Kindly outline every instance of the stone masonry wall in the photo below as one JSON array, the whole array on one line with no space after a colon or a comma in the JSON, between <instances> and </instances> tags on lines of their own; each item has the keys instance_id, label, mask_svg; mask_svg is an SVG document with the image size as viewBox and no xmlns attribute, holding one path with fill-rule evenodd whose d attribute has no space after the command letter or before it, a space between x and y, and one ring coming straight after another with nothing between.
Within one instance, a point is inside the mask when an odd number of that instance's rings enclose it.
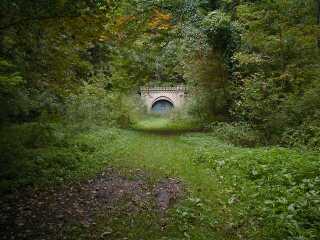
<instances>
[{"instance_id":1,"label":"stone masonry wall","mask_svg":"<svg viewBox=\"0 0 320 240\"><path fill-rule=\"evenodd\" d=\"M170 102L174 105L174 108L178 108L182 107L185 101L186 92L186 88L183 86L178 86L174 87L141 87L140 90L141 94L141 98L146 105L149 112L150 110L151 112L152 107L157 101L162 100L166 100Z\"/></svg>"}]
</instances>

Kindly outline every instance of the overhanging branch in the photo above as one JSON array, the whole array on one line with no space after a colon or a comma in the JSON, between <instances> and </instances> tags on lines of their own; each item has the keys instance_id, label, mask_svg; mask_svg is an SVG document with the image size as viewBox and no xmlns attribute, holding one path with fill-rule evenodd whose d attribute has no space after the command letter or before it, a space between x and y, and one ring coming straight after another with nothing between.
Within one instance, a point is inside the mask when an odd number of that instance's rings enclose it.
<instances>
[{"instance_id":1,"label":"overhanging branch","mask_svg":"<svg viewBox=\"0 0 320 240\"><path fill-rule=\"evenodd\" d=\"M30 18L26 18L18 20L14 22L8 24L4 26L0 26L0 31L2 31L18 25L25 24L30 22L39 21L51 20L56 19L73 18L77 18L84 17L83 15L65 16L61 16L57 15L55 16L42 16Z\"/></svg>"}]
</instances>

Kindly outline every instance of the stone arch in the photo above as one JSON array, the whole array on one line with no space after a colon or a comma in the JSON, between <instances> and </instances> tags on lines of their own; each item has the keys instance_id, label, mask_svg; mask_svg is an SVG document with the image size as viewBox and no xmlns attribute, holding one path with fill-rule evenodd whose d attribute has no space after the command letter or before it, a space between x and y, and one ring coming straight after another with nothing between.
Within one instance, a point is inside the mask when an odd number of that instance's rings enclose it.
<instances>
[{"instance_id":1,"label":"stone arch","mask_svg":"<svg viewBox=\"0 0 320 240\"><path fill-rule=\"evenodd\" d=\"M153 102L150 110L155 113L162 114L168 113L169 112L174 108L174 104L172 100L170 98L163 96L156 98Z\"/></svg>"},{"instance_id":2,"label":"stone arch","mask_svg":"<svg viewBox=\"0 0 320 240\"><path fill-rule=\"evenodd\" d=\"M161 96L157 98L152 101L151 107L152 107L158 102L162 100L166 101L172 104L173 107L175 107L174 101L172 101L169 97L163 96Z\"/></svg>"},{"instance_id":3,"label":"stone arch","mask_svg":"<svg viewBox=\"0 0 320 240\"><path fill-rule=\"evenodd\" d=\"M179 85L174 87L170 86L164 86L144 87L140 87L140 95L148 110L148 111L152 111L152 108L157 102L161 105L159 102L162 101L166 101L171 104L173 108L180 108L184 105L186 93L186 89L183 85Z\"/></svg>"}]
</instances>

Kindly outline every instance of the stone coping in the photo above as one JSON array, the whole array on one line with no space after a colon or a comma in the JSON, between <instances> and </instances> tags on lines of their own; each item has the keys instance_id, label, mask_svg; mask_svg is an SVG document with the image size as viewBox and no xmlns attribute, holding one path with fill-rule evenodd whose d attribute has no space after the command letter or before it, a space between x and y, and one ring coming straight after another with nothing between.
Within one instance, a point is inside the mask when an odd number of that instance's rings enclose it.
<instances>
[{"instance_id":1,"label":"stone coping","mask_svg":"<svg viewBox=\"0 0 320 240\"><path fill-rule=\"evenodd\" d=\"M161 91L185 91L188 89L185 86L181 85L173 87L168 86L164 86L148 87L140 87L140 91L143 92L148 92L153 91L151 92L158 91L156 92Z\"/></svg>"}]
</instances>

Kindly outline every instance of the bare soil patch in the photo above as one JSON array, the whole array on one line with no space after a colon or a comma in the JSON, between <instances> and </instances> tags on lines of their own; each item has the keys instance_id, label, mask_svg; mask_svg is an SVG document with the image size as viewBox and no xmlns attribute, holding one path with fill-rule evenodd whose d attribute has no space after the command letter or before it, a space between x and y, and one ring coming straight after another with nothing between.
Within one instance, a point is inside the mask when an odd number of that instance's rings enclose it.
<instances>
[{"instance_id":1,"label":"bare soil patch","mask_svg":"<svg viewBox=\"0 0 320 240\"><path fill-rule=\"evenodd\" d=\"M159 217L161 217L166 211L183 193L183 185L179 180L171 178L162 180L155 185L148 183L147 176L143 171L137 171L131 177L123 176L117 171L113 169L108 169L93 179L77 184L71 184L60 187L43 190L28 190L20 191L5 197L0 201L0 239L66 239L66 226L70 224L78 224L87 227L94 225L96 217L102 214L106 214L112 217L112 213L118 211L120 206L122 211L137 212L147 210L160 212Z\"/></svg>"}]
</instances>

